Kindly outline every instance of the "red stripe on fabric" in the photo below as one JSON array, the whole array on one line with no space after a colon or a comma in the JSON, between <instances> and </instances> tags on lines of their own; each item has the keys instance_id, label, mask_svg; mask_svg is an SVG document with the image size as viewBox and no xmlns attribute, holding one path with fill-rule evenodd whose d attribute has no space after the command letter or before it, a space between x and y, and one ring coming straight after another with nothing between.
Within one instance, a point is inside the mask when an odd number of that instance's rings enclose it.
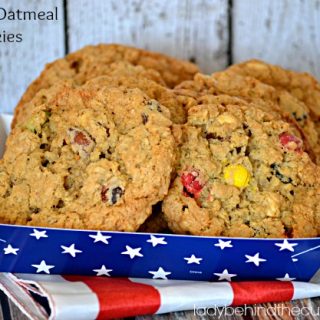
<instances>
[{"instance_id":1,"label":"red stripe on fabric","mask_svg":"<svg viewBox=\"0 0 320 320\"><path fill-rule=\"evenodd\" d=\"M294 288L292 282L270 281L256 281L252 282L232 282L230 283L234 293L234 298L232 304L233 305L253 304L257 303L272 302L288 301L292 299L294 292Z\"/></svg>"},{"instance_id":2,"label":"red stripe on fabric","mask_svg":"<svg viewBox=\"0 0 320 320\"><path fill-rule=\"evenodd\" d=\"M153 314L159 309L161 301L159 292L154 287L144 284L132 282L126 278L109 278L101 277L79 276L63 276L67 281L76 282L80 281L86 284L98 297L100 308L99 314L97 319L104 319L128 317L138 315Z\"/></svg>"}]
</instances>

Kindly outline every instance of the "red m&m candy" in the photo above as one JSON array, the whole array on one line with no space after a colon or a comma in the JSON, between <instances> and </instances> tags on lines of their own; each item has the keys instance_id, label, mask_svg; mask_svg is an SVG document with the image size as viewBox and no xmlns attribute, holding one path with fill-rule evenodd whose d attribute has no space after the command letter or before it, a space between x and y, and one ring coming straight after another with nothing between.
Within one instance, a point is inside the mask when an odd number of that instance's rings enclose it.
<instances>
[{"instance_id":1,"label":"red m&m candy","mask_svg":"<svg viewBox=\"0 0 320 320\"><path fill-rule=\"evenodd\" d=\"M193 171L189 172L184 172L181 177L181 182L184 187L184 194L187 196L194 196L195 198L199 197L199 195L203 187L203 186L199 180L199 173L196 171Z\"/></svg>"}]
</instances>

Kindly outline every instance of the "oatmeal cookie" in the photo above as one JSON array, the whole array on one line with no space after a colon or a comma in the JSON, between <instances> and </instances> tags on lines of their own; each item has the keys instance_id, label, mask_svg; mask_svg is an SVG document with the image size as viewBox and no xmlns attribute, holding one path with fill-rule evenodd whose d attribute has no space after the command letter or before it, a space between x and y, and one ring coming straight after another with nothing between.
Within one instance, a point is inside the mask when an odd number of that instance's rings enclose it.
<instances>
[{"instance_id":1,"label":"oatmeal cookie","mask_svg":"<svg viewBox=\"0 0 320 320\"><path fill-rule=\"evenodd\" d=\"M172 90L162 85L151 79L149 71L140 66L134 66L126 62L118 62L111 65L111 69L106 76L101 76L90 80L86 83L86 87L97 87L97 89L107 87L118 87L122 86L133 89L137 88L141 90L151 98L156 100L169 109L170 115L166 114L167 117L171 118L174 123L186 123L186 112L182 102L181 104ZM60 80L56 86L51 90L47 90L43 89L39 91L33 99L31 103L26 103L24 110L16 115L17 123L22 122L31 114L34 108L43 103L59 90L59 86L63 86L66 84L70 86L77 87L77 85L73 80L69 79L67 80Z\"/></svg>"},{"instance_id":2,"label":"oatmeal cookie","mask_svg":"<svg viewBox=\"0 0 320 320\"><path fill-rule=\"evenodd\" d=\"M39 90L48 88L59 81L68 79L72 79L77 85L81 85L88 80L99 76L108 74L112 68L110 65L115 62L125 61L133 65L143 66L148 73L147 77L163 85L172 87L185 80L191 79L198 69L194 64L167 56L162 54L117 44L101 44L94 46L87 46L82 49L68 55L65 58L59 59L47 65L44 70L36 80L32 82L22 97L16 108L13 123L13 127L19 120L26 107L26 103L30 101Z\"/></svg>"},{"instance_id":3,"label":"oatmeal cookie","mask_svg":"<svg viewBox=\"0 0 320 320\"><path fill-rule=\"evenodd\" d=\"M312 76L305 72L297 72L290 70L258 60L250 60L239 64L233 65L230 70L243 75L249 75L267 84L269 84L277 88L285 89L307 106L315 120L319 121L320 117L320 83Z\"/></svg>"},{"instance_id":4,"label":"oatmeal cookie","mask_svg":"<svg viewBox=\"0 0 320 320\"><path fill-rule=\"evenodd\" d=\"M175 145L171 130L172 122L163 115L167 112L165 106L153 107L155 102L138 89L110 88L73 88L67 84L50 87L46 102L37 106L25 122L14 128L7 141L5 153L0 165L0 222L5 223L53 227L130 231L135 231L141 226L151 213L152 205L162 200L167 193L175 155Z\"/></svg>"},{"instance_id":5,"label":"oatmeal cookie","mask_svg":"<svg viewBox=\"0 0 320 320\"><path fill-rule=\"evenodd\" d=\"M311 237L318 236L320 232L320 198L319 169L304 151L303 139L296 135L295 127L287 122L275 117L270 113L263 111L260 107L242 100L225 96L211 99L211 103L193 106L188 110L188 121L183 127L178 175L163 202L163 210L170 229L178 233L187 233L197 235L243 237Z\"/></svg>"},{"instance_id":6,"label":"oatmeal cookie","mask_svg":"<svg viewBox=\"0 0 320 320\"><path fill-rule=\"evenodd\" d=\"M304 139L309 147L308 151L312 157L316 157L318 163L320 160L320 146L319 135L315 127L315 123L310 116L309 110L305 104L285 90L281 89L277 89L254 78L249 76L242 76L230 70L229 71L217 72L210 76L199 74L196 75L193 81L186 81L177 86L175 91L178 96L180 101L187 109L199 103L199 101L205 101L207 95L217 95L221 94L239 97L249 102L257 102L260 108L267 112L272 112L272 114L292 123L301 129Z\"/></svg>"},{"instance_id":7,"label":"oatmeal cookie","mask_svg":"<svg viewBox=\"0 0 320 320\"><path fill-rule=\"evenodd\" d=\"M129 88L137 88L141 90L148 95L151 99L155 99L162 105L166 107L170 112L170 116L172 121L177 124L182 124L186 122L186 111L184 106L177 97L173 90L167 88L149 79L146 79L144 75L140 75L138 72L139 67L128 66L125 71L121 69L111 73L106 76L102 76L91 80L86 83L86 86L90 87L93 86L98 87L113 86L117 87L122 86Z\"/></svg>"}]
</instances>

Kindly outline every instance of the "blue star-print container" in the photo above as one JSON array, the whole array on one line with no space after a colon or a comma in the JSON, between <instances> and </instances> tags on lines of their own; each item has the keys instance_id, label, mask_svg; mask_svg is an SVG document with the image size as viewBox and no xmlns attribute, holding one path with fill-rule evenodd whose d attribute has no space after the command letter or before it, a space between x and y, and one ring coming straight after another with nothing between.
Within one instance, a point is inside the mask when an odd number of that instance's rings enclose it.
<instances>
[{"instance_id":1,"label":"blue star-print container","mask_svg":"<svg viewBox=\"0 0 320 320\"><path fill-rule=\"evenodd\" d=\"M179 235L92 231L29 227L12 225L0 225L0 272L56 274L71 274L122 277L132 277L162 279L175 279L207 281L274 280L290 281L291 280L320 282L320 238L300 239L259 239L204 237ZM0 116L0 156L3 151L6 134L10 126L11 116Z\"/></svg>"},{"instance_id":2,"label":"blue star-print container","mask_svg":"<svg viewBox=\"0 0 320 320\"><path fill-rule=\"evenodd\" d=\"M255 239L204 237L177 235L114 232L85 231L66 229L36 228L23 226L7 225L0 225L0 272L62 274L73 274L124 277L136 277L160 279L177 279L211 281L264 280L275 280L318 281L320 264L320 238L302 239Z\"/></svg>"}]
</instances>

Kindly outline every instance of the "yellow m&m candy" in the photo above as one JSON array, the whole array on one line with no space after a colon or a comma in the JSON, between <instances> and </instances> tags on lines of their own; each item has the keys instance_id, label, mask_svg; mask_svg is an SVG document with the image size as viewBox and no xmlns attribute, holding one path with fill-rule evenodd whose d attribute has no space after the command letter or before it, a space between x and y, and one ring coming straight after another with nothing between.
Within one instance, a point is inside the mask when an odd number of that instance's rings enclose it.
<instances>
[{"instance_id":1,"label":"yellow m&m candy","mask_svg":"<svg viewBox=\"0 0 320 320\"><path fill-rule=\"evenodd\" d=\"M237 164L239 165L230 165L224 169L224 177L227 183L235 186L239 188L245 188L248 184L250 180L250 174L248 170L242 165Z\"/></svg>"}]
</instances>

